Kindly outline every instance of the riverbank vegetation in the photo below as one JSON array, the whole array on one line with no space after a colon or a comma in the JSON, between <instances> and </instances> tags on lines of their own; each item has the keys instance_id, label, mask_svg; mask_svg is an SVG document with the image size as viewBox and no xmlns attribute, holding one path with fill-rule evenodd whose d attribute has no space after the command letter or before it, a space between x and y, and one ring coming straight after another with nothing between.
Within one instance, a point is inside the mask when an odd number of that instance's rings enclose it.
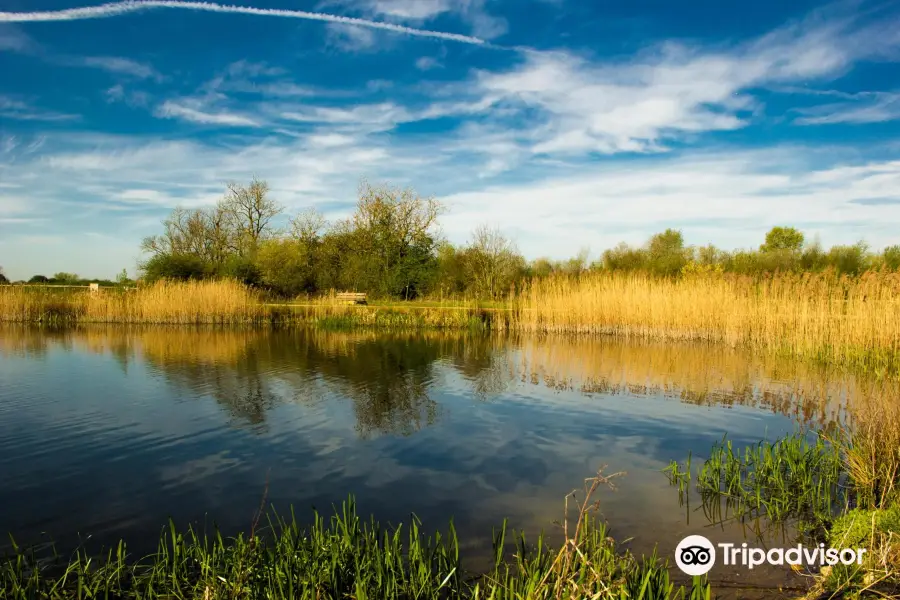
<instances>
[{"instance_id":1,"label":"riverbank vegetation","mask_svg":"<svg viewBox=\"0 0 900 600\"><path fill-rule=\"evenodd\" d=\"M781 274L762 279L701 273L668 280L643 274L600 273L574 278L564 276L533 280L500 304L413 302L348 307L329 296L295 305L268 302L264 292L233 280L184 281L163 280L131 290L105 290L98 293L49 288L16 286L0 286L0 321L55 323L92 322L178 324L315 324L332 327L439 328L550 333L602 334L629 338L715 342L867 370L880 375L900 373L900 274L879 271L853 277L830 274Z\"/></svg>"},{"instance_id":2,"label":"riverbank vegetation","mask_svg":"<svg viewBox=\"0 0 900 600\"><path fill-rule=\"evenodd\" d=\"M653 556L639 559L618 548L589 499L599 486L610 481L600 473L590 481L571 521L567 510L561 547L551 550L542 534L533 541L514 531L509 538L506 523L493 533L493 565L485 572L467 572L452 520L447 532L428 535L414 514L407 525L388 527L359 517L353 497L341 504L328 521L315 512L310 527L302 527L292 510L284 515L260 508L247 534L228 539L215 532L178 531L172 522L164 532L156 554L134 561L123 542L98 559L81 550L69 560L41 560L33 553L17 547L0 565L0 596L13 600L118 598L176 598L212 600L286 599L333 600L343 599L498 600L557 600L581 598L624 600L710 599L710 586L704 579L694 578L687 588L675 585L669 578L666 563Z\"/></svg>"},{"instance_id":3,"label":"riverbank vegetation","mask_svg":"<svg viewBox=\"0 0 900 600\"><path fill-rule=\"evenodd\" d=\"M163 220L161 233L145 238L140 246L145 256L140 268L144 281L233 278L283 298L318 296L334 290L366 292L372 297L409 300L439 298L501 300L535 280L555 276L579 277L591 273L631 273L670 278L701 272L757 277L774 274L831 272L836 275L856 276L873 271L897 271L900 267L900 244L873 253L865 243L825 248L816 240L807 240L803 233L789 226L771 228L758 248L728 251L711 246L687 246L680 231L669 229L650 237L643 246L620 245L604 251L592 262L587 248L568 260L527 259L518 251L516 243L496 227L477 226L467 244L451 245L441 233L440 218L447 209L434 198L423 197L412 190L361 183L356 208L349 217L331 222L313 208L290 216L272 196L266 181L254 180L246 185L230 183L222 199L215 206L193 209L176 208ZM59 273L51 277L36 274L26 282L32 284L97 282L110 286L112 281L88 280L73 274ZM128 284L125 272L116 281ZM6 281L0 269L0 285Z\"/></svg>"},{"instance_id":4,"label":"riverbank vegetation","mask_svg":"<svg viewBox=\"0 0 900 600\"><path fill-rule=\"evenodd\" d=\"M726 439L714 446L707 457L692 471L690 456L684 463L673 461L665 471L682 498L693 483L701 496L703 512L710 522L720 523L732 520L758 523L762 519L769 525L790 525L807 544L825 543L834 548L866 548L863 564L826 566L814 573L816 584L806 598L894 598L900 596L900 407L895 398L868 398L851 406L849 423L842 429L812 433L801 432L773 442L764 441L738 451Z\"/></svg>"}]
</instances>

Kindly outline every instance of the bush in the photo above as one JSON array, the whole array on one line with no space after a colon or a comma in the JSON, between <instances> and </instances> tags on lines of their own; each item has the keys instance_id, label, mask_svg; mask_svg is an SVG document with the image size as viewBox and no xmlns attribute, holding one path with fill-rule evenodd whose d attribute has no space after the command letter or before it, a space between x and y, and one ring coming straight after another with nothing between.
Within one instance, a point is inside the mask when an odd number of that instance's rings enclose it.
<instances>
[{"instance_id":1,"label":"bush","mask_svg":"<svg viewBox=\"0 0 900 600\"><path fill-rule=\"evenodd\" d=\"M238 280L246 285L253 286L259 286L262 281L260 270L258 266L251 260L243 257L234 256L227 260L220 274L226 277Z\"/></svg>"},{"instance_id":2,"label":"bush","mask_svg":"<svg viewBox=\"0 0 900 600\"><path fill-rule=\"evenodd\" d=\"M168 254L164 253L155 255L143 264L144 278L147 282L153 282L162 279L184 280L201 279L208 277L211 273L210 266L202 259L197 256L188 254Z\"/></svg>"}]
</instances>

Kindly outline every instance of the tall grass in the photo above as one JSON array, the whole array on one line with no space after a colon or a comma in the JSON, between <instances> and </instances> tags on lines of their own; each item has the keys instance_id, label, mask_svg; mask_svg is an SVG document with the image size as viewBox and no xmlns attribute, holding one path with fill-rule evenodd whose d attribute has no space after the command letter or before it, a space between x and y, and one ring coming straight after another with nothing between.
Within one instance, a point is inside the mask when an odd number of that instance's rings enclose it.
<instances>
[{"instance_id":1,"label":"tall grass","mask_svg":"<svg viewBox=\"0 0 900 600\"><path fill-rule=\"evenodd\" d=\"M0 320L30 322L168 323L172 324L315 323L332 328L425 328L514 330L524 332L609 334L622 337L665 340L698 340L740 346L846 366L859 366L878 374L900 374L900 273L870 272L856 278L826 274L783 274L759 278L702 273L669 280L643 274L597 273L576 277L553 277L533 280L522 292L509 298L508 308L482 308L475 304L458 307L416 305L392 306L344 306L329 299L295 307L268 305L258 293L232 281L164 282L130 291L74 292L46 288L0 287Z\"/></svg>"},{"instance_id":2,"label":"tall grass","mask_svg":"<svg viewBox=\"0 0 900 600\"><path fill-rule=\"evenodd\" d=\"M439 600L564 600L590 598L597 600L668 600L672 598L710 599L710 586L704 579L694 578L688 590L671 582L665 564L653 556L643 561L617 549L605 526L592 512L589 497L604 478L597 474L572 524L565 518L565 541L561 549L549 549L542 536L530 545L523 534L511 533L515 552L509 561L506 523L493 533L494 563L487 573L466 573L452 521L446 533L426 534L414 514L406 526L385 527L373 519L360 519L352 497L337 508L329 521L314 513L312 526L302 529L293 512L283 516L270 509L265 527L257 528L263 514L262 507L247 534L227 539L217 532L205 535L191 528L181 533L171 521L153 555L134 561L123 542L99 558L79 550L70 560L48 561L17 547L0 565L0 597L11 600L115 598L119 599L300 600Z\"/></svg>"},{"instance_id":3,"label":"tall grass","mask_svg":"<svg viewBox=\"0 0 900 600\"><path fill-rule=\"evenodd\" d=\"M829 274L781 274L760 279L703 273L675 279L662 279L640 274L594 274L576 278L556 277L534 280L521 294L511 299L515 308L512 327L523 331L591 333L654 339L711 341L816 359L835 364L861 366L878 373L900 373L900 274L874 271L857 278L840 277Z\"/></svg>"},{"instance_id":4,"label":"tall grass","mask_svg":"<svg viewBox=\"0 0 900 600\"><path fill-rule=\"evenodd\" d=\"M162 281L150 286L129 290L105 290L93 294L87 291L56 290L51 288L29 288L18 286L0 286L0 320L60 324L79 322L173 324L233 324L262 322L269 316L256 293L235 281L219 280L199 282L176 282Z\"/></svg>"}]
</instances>

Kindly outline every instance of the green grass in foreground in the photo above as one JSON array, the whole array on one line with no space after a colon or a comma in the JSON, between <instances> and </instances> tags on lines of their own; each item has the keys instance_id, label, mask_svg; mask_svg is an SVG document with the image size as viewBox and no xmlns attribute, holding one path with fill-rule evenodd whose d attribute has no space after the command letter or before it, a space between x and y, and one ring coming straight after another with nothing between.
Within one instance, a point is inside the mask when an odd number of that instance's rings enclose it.
<instances>
[{"instance_id":1,"label":"green grass in foreground","mask_svg":"<svg viewBox=\"0 0 900 600\"><path fill-rule=\"evenodd\" d=\"M11 600L62 599L295 599L323 600L464 599L524 600L593 599L625 600L708 599L711 591L707 582L696 577L689 589L672 584L665 564L654 556L641 560L617 549L604 524L595 519L585 499L575 524L569 523L569 538L560 549L550 549L541 537L529 544L523 534L512 533L515 556L507 558L507 523L494 533L494 565L487 573L473 575L462 572L459 542L451 521L447 534L424 535L415 516L406 527L387 528L374 521L359 518L352 496L326 521L316 513L312 527L301 529L292 511L288 519L270 510L265 529L225 540L220 534L202 535L191 529L182 534L170 523L155 554L133 562L123 543L100 559L79 552L68 562L47 563L18 548L0 564L0 597ZM603 478L598 475L587 493L588 498Z\"/></svg>"},{"instance_id":2,"label":"green grass in foreground","mask_svg":"<svg viewBox=\"0 0 900 600\"><path fill-rule=\"evenodd\" d=\"M823 567L808 598L900 598L900 505L894 495L878 495L873 488L884 488L884 481L877 478L860 478L860 448L869 448L875 439L863 421L851 435L837 437L833 444L819 435L814 438L801 431L772 442L763 441L738 451L725 439L714 445L707 460L692 474L690 455L685 463L673 462L664 470L683 500L693 479L701 496L704 514L710 522L720 523L731 519L759 523L762 518L774 525L793 524L809 544L828 541L828 548L867 548L867 554L862 565ZM883 453L867 454L870 469L880 473L885 462L893 462L893 452ZM883 430L879 438L886 442L888 437ZM877 428L883 427L887 421L879 421Z\"/></svg>"}]
</instances>

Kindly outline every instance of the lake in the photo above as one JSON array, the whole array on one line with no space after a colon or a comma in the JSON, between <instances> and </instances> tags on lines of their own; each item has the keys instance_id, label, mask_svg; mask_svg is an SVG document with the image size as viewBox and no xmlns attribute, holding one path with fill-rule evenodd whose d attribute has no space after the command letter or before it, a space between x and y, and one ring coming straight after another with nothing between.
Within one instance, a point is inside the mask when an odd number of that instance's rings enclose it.
<instances>
[{"instance_id":1,"label":"lake","mask_svg":"<svg viewBox=\"0 0 900 600\"><path fill-rule=\"evenodd\" d=\"M511 527L554 532L567 495L605 464L605 474L625 472L597 497L614 536L637 554L657 551L671 561L675 544L687 534L700 533L716 541L742 542L755 534L738 524L711 526L693 504L685 508L661 471L673 459L704 456L726 434L738 445L776 438L802 425L827 426L839 420L842 405L866 383L804 363L759 357L731 347L627 342L605 338L519 337L432 332L412 333L334 332L312 329L284 331L98 327L61 331L0 327L0 529L26 545L54 539L61 549L72 549L83 539L94 548L125 538L134 552L152 551L169 516L178 524L215 522L226 534L247 531L263 498L277 509L292 506L302 522L354 493L361 513L392 523L407 522L414 511L429 529L444 529L452 516L473 565L489 554L492 529L508 518ZM715 592L772 598L777 586L803 586L803 578L774 567L747 574L718 567L711 574Z\"/></svg>"}]
</instances>

